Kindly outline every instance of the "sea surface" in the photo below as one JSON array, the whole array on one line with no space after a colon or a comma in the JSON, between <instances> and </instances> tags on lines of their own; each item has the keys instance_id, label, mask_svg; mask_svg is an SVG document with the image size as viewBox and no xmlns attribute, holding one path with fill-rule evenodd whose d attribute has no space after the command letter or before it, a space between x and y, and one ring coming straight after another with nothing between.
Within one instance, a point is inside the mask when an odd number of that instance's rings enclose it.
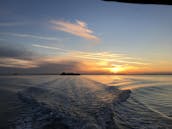
<instances>
[{"instance_id":1,"label":"sea surface","mask_svg":"<svg viewBox=\"0 0 172 129\"><path fill-rule=\"evenodd\" d=\"M121 76L113 75L91 75L71 76L49 75L44 75L40 76L0 76L0 129L172 129L172 75L120 75Z\"/></svg>"}]
</instances>

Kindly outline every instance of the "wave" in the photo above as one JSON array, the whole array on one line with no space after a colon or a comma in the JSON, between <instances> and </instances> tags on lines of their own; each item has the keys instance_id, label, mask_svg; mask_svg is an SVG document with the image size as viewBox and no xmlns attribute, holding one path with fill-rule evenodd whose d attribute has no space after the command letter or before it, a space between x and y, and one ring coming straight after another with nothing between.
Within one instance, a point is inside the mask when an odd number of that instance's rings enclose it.
<instances>
[{"instance_id":1,"label":"wave","mask_svg":"<svg viewBox=\"0 0 172 129\"><path fill-rule=\"evenodd\" d=\"M64 76L66 77L59 77L46 82L37 84L37 85L32 84L24 88L17 92L17 95L23 106L19 109L21 110L15 119L11 120L10 128L17 129L82 129L160 129L158 128L171 129L172 127L172 120L158 112L152 109L138 98L139 97L129 90L120 90L115 87L106 85L92 80L80 77Z\"/></svg>"},{"instance_id":2,"label":"wave","mask_svg":"<svg viewBox=\"0 0 172 129\"><path fill-rule=\"evenodd\" d=\"M19 92L18 91L18 96L21 101L26 105L27 109L22 112L16 119L13 125L17 129L56 129L54 128L63 129L115 129L119 129L114 119L115 114L113 110L114 106L119 104L122 102L126 101L130 94L130 90L122 91L119 90L114 87L108 87L100 83L99 83L85 79L80 78L76 78L70 77L72 78L65 79L57 82L51 86L44 86L46 85L39 86L29 87Z\"/></svg>"}]
</instances>

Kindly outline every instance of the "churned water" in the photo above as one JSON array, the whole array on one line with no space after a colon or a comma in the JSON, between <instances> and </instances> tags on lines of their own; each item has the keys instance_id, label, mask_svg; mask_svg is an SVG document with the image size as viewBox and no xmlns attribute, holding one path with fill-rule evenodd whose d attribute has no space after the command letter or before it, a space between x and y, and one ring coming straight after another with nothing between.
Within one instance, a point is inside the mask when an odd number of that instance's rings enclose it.
<instances>
[{"instance_id":1,"label":"churned water","mask_svg":"<svg viewBox=\"0 0 172 129\"><path fill-rule=\"evenodd\" d=\"M57 76L0 76L0 128L3 129L72 129L172 129L172 76L122 76L102 75L92 76L94 75L80 76Z\"/></svg>"}]
</instances>

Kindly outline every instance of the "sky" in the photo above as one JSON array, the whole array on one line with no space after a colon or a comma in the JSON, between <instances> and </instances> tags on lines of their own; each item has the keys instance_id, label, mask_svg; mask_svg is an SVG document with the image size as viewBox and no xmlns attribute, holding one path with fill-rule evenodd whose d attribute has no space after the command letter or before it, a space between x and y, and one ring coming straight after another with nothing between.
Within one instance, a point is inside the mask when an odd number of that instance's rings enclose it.
<instances>
[{"instance_id":1,"label":"sky","mask_svg":"<svg viewBox=\"0 0 172 129\"><path fill-rule=\"evenodd\" d=\"M172 6L162 5L149 5L133 4L114 2L107 2L99 0L28 0L0 0L0 74L23 73L50 73L73 72L77 72L85 74L146 74L153 73L157 74L172 73Z\"/></svg>"}]
</instances>

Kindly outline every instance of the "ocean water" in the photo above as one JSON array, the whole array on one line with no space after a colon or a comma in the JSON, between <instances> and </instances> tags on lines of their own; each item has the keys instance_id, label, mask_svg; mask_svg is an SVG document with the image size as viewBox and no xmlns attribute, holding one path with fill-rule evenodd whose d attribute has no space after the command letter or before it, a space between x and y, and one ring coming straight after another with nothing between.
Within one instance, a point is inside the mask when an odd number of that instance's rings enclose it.
<instances>
[{"instance_id":1,"label":"ocean water","mask_svg":"<svg viewBox=\"0 0 172 129\"><path fill-rule=\"evenodd\" d=\"M149 129L147 128L157 129L161 128L162 129L171 129L172 127L172 76L170 75L142 75L128 76L124 76L120 75L122 76L86 76L89 78L103 83L109 86L113 86L118 88L119 89L124 90L128 89L132 91L131 95L130 96L127 100L127 101L117 106L120 108L118 109L119 115L121 122L128 123L133 128L142 128Z\"/></svg>"},{"instance_id":2,"label":"ocean water","mask_svg":"<svg viewBox=\"0 0 172 129\"><path fill-rule=\"evenodd\" d=\"M48 75L44 76L0 76L0 129L172 129L172 76L168 75L154 75L149 76L145 75L131 76L97 75L67 76Z\"/></svg>"}]
</instances>

